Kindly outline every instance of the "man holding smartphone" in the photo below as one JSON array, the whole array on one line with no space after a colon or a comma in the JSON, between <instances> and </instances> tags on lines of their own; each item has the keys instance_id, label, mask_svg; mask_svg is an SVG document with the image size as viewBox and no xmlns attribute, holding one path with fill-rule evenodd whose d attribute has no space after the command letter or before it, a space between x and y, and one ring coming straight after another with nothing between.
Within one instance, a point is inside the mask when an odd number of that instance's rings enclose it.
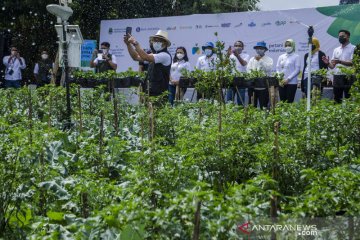
<instances>
[{"instance_id":1,"label":"man holding smartphone","mask_svg":"<svg viewBox=\"0 0 360 240\"><path fill-rule=\"evenodd\" d=\"M21 82L22 78L21 69L25 69L26 67L25 61L24 58L20 57L20 53L16 47L12 47L11 50L11 55L9 56L5 56L3 59L3 63L6 67L5 72L5 87L8 88L20 88L21 86Z\"/></svg>"},{"instance_id":2,"label":"man holding smartphone","mask_svg":"<svg viewBox=\"0 0 360 240\"><path fill-rule=\"evenodd\" d=\"M124 41L127 46L128 51L133 60L138 61L145 61L149 62L149 65L146 78L145 88L147 93L151 96L158 96L167 91L170 77L170 73L172 58L167 48L171 46L171 42L168 38L168 33L164 31L160 30L157 33L149 38L150 42L150 48L153 49L153 53L146 53L143 49L138 41L128 32L124 37Z\"/></svg>"},{"instance_id":3,"label":"man holding smartphone","mask_svg":"<svg viewBox=\"0 0 360 240\"><path fill-rule=\"evenodd\" d=\"M91 68L95 68L96 73L104 72L107 71L111 70L115 70L117 69L117 65L116 56L109 53L110 45L110 43L106 42L102 42L100 46L100 50L94 50L92 56L92 58L90 62L90 66Z\"/></svg>"}]
</instances>

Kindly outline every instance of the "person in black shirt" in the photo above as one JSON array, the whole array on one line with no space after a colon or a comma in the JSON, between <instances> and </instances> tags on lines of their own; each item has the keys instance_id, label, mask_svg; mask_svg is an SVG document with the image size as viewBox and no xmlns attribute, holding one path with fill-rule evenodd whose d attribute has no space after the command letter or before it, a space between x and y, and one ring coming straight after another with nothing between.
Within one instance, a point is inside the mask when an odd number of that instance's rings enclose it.
<instances>
[{"instance_id":1,"label":"person in black shirt","mask_svg":"<svg viewBox=\"0 0 360 240\"><path fill-rule=\"evenodd\" d=\"M99 73L104 72L110 70L115 70L117 69L117 65L116 56L112 54L110 54L110 43L106 42L102 42L100 47L100 51L96 50L96 49L93 51L92 58L90 62L90 66L91 68L95 68L96 73ZM98 56L100 52L101 56Z\"/></svg>"},{"instance_id":2,"label":"person in black shirt","mask_svg":"<svg viewBox=\"0 0 360 240\"><path fill-rule=\"evenodd\" d=\"M42 86L46 84L49 84L51 80L53 69L53 63L49 58L48 52L45 50L41 52L41 59L36 63L34 68L34 72L33 72L35 77L37 86Z\"/></svg>"}]
</instances>

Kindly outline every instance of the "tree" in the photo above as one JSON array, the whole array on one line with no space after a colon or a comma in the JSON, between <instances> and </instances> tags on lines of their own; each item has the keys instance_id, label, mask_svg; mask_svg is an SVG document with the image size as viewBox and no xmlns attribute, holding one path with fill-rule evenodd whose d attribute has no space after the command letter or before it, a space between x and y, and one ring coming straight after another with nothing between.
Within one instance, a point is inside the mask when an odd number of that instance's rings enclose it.
<instances>
[{"instance_id":1,"label":"tree","mask_svg":"<svg viewBox=\"0 0 360 240\"><path fill-rule=\"evenodd\" d=\"M260 0L163 0L136 0L132 1L124 0L73 0L73 3L69 6L73 9L74 13L69 20L70 23L79 25L84 39L95 39L99 40L99 33L101 20L114 19L124 19L183 15L212 13L245 11L258 10L256 5ZM57 49L57 35L54 26L56 23L56 18L46 11L46 5L51 4L57 4L58 0L3 0L0 6L0 31L3 30L10 34L12 39L12 44L17 46L20 50L27 63L27 68L24 74L24 79L32 79L32 73L33 67L42 49L48 49L50 53L51 57L55 57Z\"/></svg>"}]
</instances>

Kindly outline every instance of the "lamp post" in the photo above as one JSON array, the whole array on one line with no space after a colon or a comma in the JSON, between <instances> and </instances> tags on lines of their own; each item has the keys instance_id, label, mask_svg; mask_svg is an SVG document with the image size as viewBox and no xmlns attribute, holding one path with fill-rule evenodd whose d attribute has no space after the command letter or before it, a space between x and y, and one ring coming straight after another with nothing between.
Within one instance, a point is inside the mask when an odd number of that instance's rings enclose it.
<instances>
[{"instance_id":1,"label":"lamp post","mask_svg":"<svg viewBox=\"0 0 360 240\"><path fill-rule=\"evenodd\" d=\"M62 43L62 47L63 55L62 53L63 67L63 72L65 75L66 98L66 122L64 128L65 129L69 129L71 126L71 111L70 90L68 74L68 63L67 48L66 27L68 24L67 19L73 14L73 10L69 7L65 6L61 6L56 4L51 4L46 6L47 11L61 19L62 27L62 38L60 42L61 45Z\"/></svg>"}]
</instances>

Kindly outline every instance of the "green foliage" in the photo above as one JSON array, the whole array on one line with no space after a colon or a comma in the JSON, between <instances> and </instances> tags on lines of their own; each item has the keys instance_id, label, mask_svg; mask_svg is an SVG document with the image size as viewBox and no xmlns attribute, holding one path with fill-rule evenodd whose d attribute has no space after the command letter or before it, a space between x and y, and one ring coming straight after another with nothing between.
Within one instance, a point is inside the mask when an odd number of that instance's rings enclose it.
<instances>
[{"instance_id":1,"label":"green foliage","mask_svg":"<svg viewBox=\"0 0 360 240\"><path fill-rule=\"evenodd\" d=\"M239 239L242 235L237 229L238 225L250 219L269 216L275 201L275 210L279 217L332 217L336 215L357 216L360 210L359 180L360 132L360 118L359 95L354 93L352 98L337 106L327 100L318 101L308 113L304 102L291 104L279 103L273 113L249 107L239 110L236 106L204 101L197 103L179 104L175 107L142 104L130 106L120 95L109 101L103 88L77 90L75 86L71 86L72 128L64 131L63 127L66 105L64 88L46 86L39 89L0 90L0 215L0 237L6 239L176 239L191 239L194 232L194 217L200 207L200 239ZM226 76L224 72L214 72L212 77ZM114 100L120 104L114 109Z\"/></svg>"}]
</instances>

